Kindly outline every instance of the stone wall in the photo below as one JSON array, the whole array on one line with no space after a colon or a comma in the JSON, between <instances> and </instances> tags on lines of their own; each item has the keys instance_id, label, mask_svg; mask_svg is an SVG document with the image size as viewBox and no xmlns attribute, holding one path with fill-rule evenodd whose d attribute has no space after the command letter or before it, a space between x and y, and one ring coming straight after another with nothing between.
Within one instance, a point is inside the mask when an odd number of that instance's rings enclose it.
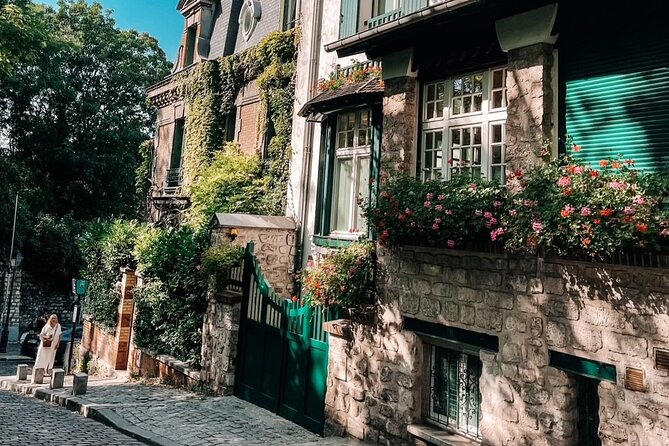
<instances>
[{"instance_id":1,"label":"stone wall","mask_svg":"<svg viewBox=\"0 0 669 446\"><path fill-rule=\"evenodd\" d=\"M418 83L414 77L404 77L385 80L383 103L382 143L381 156L382 168L391 171L397 171L410 173L415 172L416 164L414 153L417 141L416 137L417 131L416 125L418 117Z\"/></svg>"},{"instance_id":2,"label":"stone wall","mask_svg":"<svg viewBox=\"0 0 669 446\"><path fill-rule=\"evenodd\" d=\"M241 293L227 290L221 293L215 294L211 293L208 300L208 308L203 322L201 365L200 379L206 382L215 393L223 395L231 395L234 387L235 372L241 305Z\"/></svg>"},{"instance_id":3,"label":"stone wall","mask_svg":"<svg viewBox=\"0 0 669 446\"><path fill-rule=\"evenodd\" d=\"M329 419L338 432L360 437L360 431L368 441L395 444L412 444L405 433L406 425L420 420L420 391L412 386L424 387L429 380L423 367L419 336L401 326L409 318L494 336L499 340L499 351L480 350L483 372L479 383L482 396L482 418L480 425L484 445L577 445L578 397L577 375L550 366L552 351L613 365L616 369L616 382L601 381L598 388L600 403L600 436L603 445L634 444L660 445L669 444L669 373L655 368L654 349L669 349L669 318L667 314L669 293L669 270L619 266L532 257L518 258L461 251L406 247L395 251L381 250L378 257L384 273L380 285L386 307L376 334L370 337L359 337L349 346L332 335L328 398ZM351 414L351 396L347 408L344 396L356 392L374 396L363 419ZM645 377L646 393L625 389L626 367L641 368ZM369 381L354 379L364 357L370 358L368 371L385 365L388 369ZM408 390L414 399L408 402L387 394L395 386ZM388 414L384 424L372 411L384 391L387 398L379 408L379 415Z\"/></svg>"}]
</instances>

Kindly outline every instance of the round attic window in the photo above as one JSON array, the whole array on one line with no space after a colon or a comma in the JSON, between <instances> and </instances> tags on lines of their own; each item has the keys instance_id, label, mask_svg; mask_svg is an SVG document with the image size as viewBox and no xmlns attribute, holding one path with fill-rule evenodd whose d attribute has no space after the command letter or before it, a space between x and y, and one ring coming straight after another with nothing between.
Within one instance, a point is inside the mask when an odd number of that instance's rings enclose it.
<instances>
[{"instance_id":1,"label":"round attic window","mask_svg":"<svg viewBox=\"0 0 669 446\"><path fill-rule=\"evenodd\" d=\"M257 24L261 16L261 3L257 0L245 0L240 12L239 23L241 26L242 32L246 40L249 40L254 31Z\"/></svg>"}]
</instances>

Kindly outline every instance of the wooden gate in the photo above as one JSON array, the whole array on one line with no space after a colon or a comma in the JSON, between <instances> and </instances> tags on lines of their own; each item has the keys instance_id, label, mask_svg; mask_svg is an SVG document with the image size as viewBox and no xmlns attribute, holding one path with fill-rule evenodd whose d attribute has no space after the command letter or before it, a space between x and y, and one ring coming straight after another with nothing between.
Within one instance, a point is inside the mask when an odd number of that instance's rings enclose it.
<instances>
[{"instance_id":1,"label":"wooden gate","mask_svg":"<svg viewBox=\"0 0 669 446\"><path fill-rule=\"evenodd\" d=\"M249 243L245 253L242 284L243 298L241 312L235 387L235 395L274 412L316 433L322 434L324 423L324 402L326 389L328 356L328 334L322 330L323 323L334 317L333 311L323 308L311 308L285 298L274 292L264 277L258 262L253 253L253 244Z\"/></svg>"}]
</instances>

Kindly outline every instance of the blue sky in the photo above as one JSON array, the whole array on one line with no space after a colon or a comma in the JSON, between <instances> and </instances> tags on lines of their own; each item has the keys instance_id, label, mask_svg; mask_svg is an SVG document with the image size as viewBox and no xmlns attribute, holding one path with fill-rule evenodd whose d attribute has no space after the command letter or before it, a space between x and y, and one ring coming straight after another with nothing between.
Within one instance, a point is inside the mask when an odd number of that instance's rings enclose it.
<instances>
[{"instance_id":1,"label":"blue sky","mask_svg":"<svg viewBox=\"0 0 669 446\"><path fill-rule=\"evenodd\" d=\"M170 61L174 62L184 27L184 18L176 9L177 0L97 0L104 8L113 10L113 16L119 28L124 29L135 29L141 32L145 32L157 38L161 46ZM56 7L59 0L35 0L36 3L43 3ZM90 4L94 0L87 0Z\"/></svg>"}]
</instances>

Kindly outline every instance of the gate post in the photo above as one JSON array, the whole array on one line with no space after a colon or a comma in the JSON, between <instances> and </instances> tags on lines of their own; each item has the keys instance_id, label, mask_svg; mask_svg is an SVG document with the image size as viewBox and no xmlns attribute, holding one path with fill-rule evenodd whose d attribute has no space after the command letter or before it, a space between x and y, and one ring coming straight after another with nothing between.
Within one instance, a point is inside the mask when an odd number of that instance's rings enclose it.
<instances>
[{"instance_id":1,"label":"gate post","mask_svg":"<svg viewBox=\"0 0 669 446\"><path fill-rule=\"evenodd\" d=\"M133 293L138 281L134 271L129 268L122 269L121 294L116 332L116 337L117 351L115 367L116 370L126 370L127 366L132 328L132 323L134 306Z\"/></svg>"}]
</instances>

